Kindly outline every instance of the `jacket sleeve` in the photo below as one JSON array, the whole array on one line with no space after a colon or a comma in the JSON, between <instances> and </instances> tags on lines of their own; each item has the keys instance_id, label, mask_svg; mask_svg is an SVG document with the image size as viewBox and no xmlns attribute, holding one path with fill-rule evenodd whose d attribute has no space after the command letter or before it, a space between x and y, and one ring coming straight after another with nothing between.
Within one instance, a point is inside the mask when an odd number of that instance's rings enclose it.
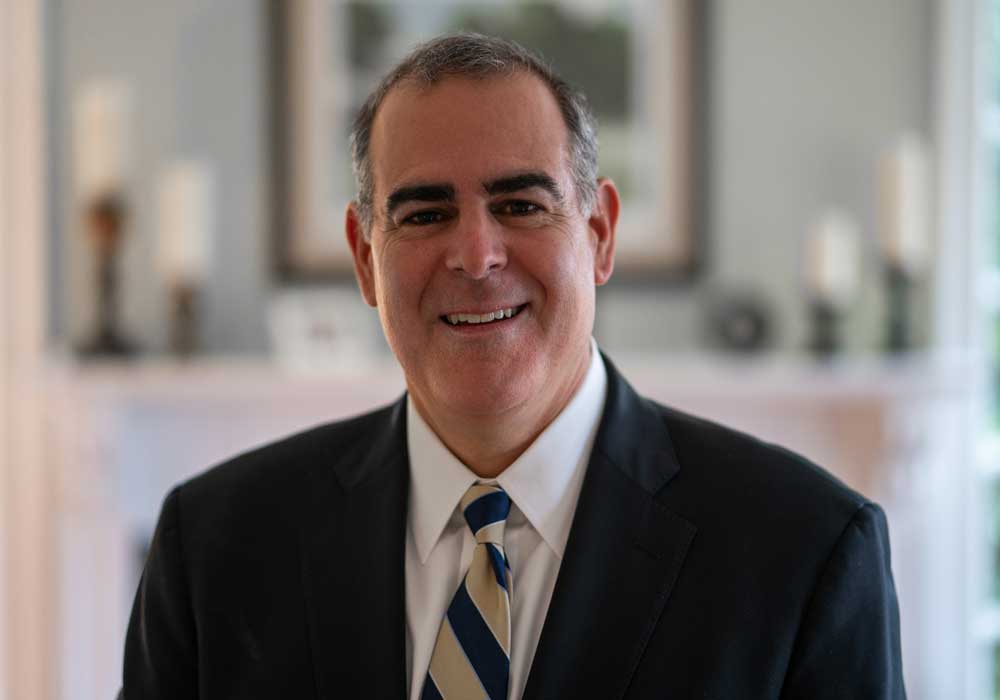
<instances>
[{"instance_id":1,"label":"jacket sleeve","mask_svg":"<svg viewBox=\"0 0 1000 700\"><path fill-rule=\"evenodd\" d=\"M818 700L850 698L861 700L905 700L900 644L898 603L891 571L888 528L884 512L875 503L866 503L858 509L843 531L829 557L804 615L793 651L781 696L783 700Z\"/></svg>"},{"instance_id":2,"label":"jacket sleeve","mask_svg":"<svg viewBox=\"0 0 1000 700\"><path fill-rule=\"evenodd\" d=\"M195 625L185 567L179 513L179 492L176 487L166 497L160 514L132 610L125 641L122 700L184 700L197 698L197 646Z\"/></svg>"}]
</instances>

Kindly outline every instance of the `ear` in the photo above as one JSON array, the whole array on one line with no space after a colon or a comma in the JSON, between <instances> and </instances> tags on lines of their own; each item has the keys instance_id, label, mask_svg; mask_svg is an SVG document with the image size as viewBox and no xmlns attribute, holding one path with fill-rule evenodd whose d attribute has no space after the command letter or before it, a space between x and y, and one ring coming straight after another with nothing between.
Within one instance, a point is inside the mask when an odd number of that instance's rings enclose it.
<instances>
[{"instance_id":1,"label":"ear","mask_svg":"<svg viewBox=\"0 0 1000 700\"><path fill-rule=\"evenodd\" d=\"M620 198L613 181L603 177L598 179L597 185L596 200L588 222L595 246L594 255L594 285L601 286L609 280L613 272L616 230L620 209Z\"/></svg>"},{"instance_id":2,"label":"ear","mask_svg":"<svg viewBox=\"0 0 1000 700\"><path fill-rule=\"evenodd\" d=\"M377 300L375 286L371 243L365 235L355 204L351 202L347 208L345 218L345 229L347 242L352 253L354 269L359 288L365 301L369 306L377 307Z\"/></svg>"}]
</instances>

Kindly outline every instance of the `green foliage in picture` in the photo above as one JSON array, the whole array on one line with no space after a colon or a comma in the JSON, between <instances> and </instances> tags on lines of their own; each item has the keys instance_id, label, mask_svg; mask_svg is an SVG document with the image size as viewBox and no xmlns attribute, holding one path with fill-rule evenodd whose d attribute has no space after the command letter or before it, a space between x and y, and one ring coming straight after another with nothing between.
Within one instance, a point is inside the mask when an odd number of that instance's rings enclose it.
<instances>
[{"instance_id":1,"label":"green foliage in picture","mask_svg":"<svg viewBox=\"0 0 1000 700\"><path fill-rule=\"evenodd\" d=\"M625 18L607 14L588 16L569 10L561 4L552 2L525 2L503 9L471 3L463 5L455 11L449 30L465 30L501 36L515 41L541 54L564 78L587 94L599 119L611 121L624 121L629 115L629 92L631 72L628 28Z\"/></svg>"}]
</instances>

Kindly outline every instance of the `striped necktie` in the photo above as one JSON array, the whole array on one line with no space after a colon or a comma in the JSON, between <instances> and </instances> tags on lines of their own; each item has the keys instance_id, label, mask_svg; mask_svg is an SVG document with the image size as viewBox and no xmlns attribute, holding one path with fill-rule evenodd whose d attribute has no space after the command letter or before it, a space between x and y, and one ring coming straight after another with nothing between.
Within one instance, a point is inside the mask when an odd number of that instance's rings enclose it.
<instances>
[{"instance_id":1,"label":"striped necktie","mask_svg":"<svg viewBox=\"0 0 1000 700\"><path fill-rule=\"evenodd\" d=\"M476 543L469 569L454 596L439 630L420 700L506 700L508 691L510 648L510 619L511 572L503 547L504 529L511 502L507 494L496 485L472 485L462 498L461 505L466 520L475 538Z\"/></svg>"}]
</instances>

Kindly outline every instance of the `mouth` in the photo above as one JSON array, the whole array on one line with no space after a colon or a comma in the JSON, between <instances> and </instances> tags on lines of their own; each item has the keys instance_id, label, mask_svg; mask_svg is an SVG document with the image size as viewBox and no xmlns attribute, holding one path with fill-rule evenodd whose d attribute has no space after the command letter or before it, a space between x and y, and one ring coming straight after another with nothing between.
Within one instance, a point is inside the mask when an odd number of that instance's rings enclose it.
<instances>
[{"instance_id":1,"label":"mouth","mask_svg":"<svg viewBox=\"0 0 1000 700\"><path fill-rule=\"evenodd\" d=\"M502 323L514 318L529 305L526 303L518 306L501 308L483 314L471 313L455 313L443 315L439 317L443 322L451 326L478 326Z\"/></svg>"}]
</instances>

